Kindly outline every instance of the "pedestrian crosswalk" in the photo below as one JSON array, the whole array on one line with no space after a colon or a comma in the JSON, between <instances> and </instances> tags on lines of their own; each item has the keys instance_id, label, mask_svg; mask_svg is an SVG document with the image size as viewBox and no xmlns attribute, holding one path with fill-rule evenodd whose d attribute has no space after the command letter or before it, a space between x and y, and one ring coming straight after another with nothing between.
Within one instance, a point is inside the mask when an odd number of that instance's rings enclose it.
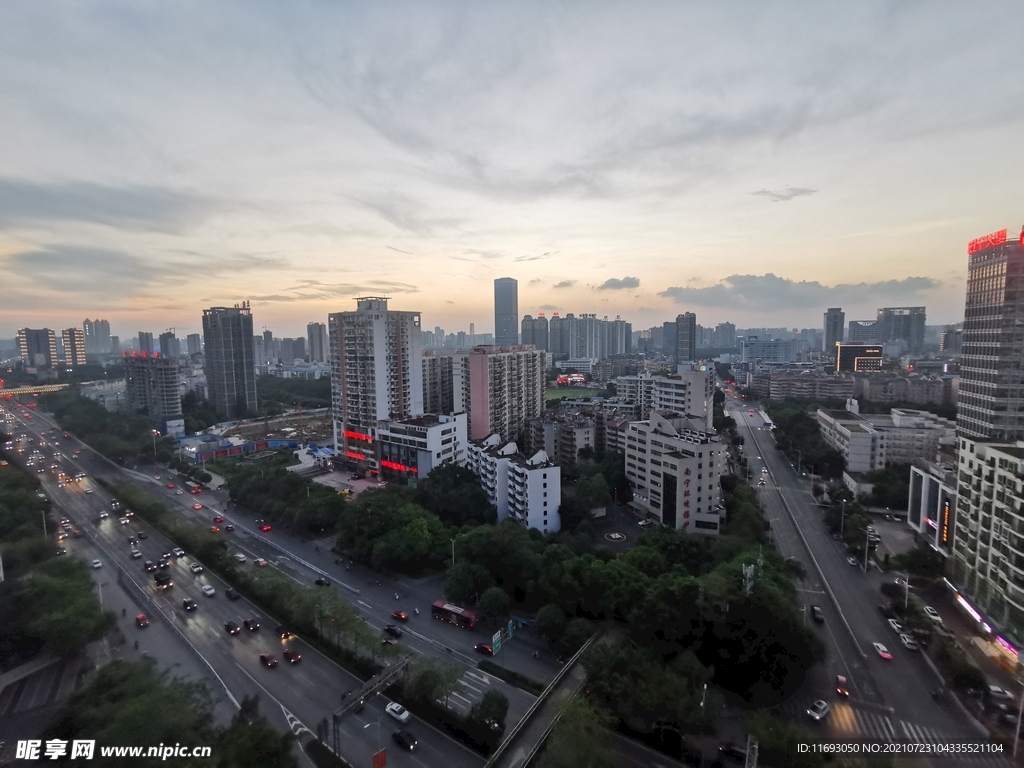
<instances>
[{"instance_id":1,"label":"pedestrian crosswalk","mask_svg":"<svg viewBox=\"0 0 1024 768\"><path fill-rule=\"evenodd\" d=\"M492 684L492 677L478 670L468 669L460 678L458 688L451 694L446 702L442 699L438 699L438 704L445 705L450 709L456 710L464 716L468 716L473 705L482 700L484 695Z\"/></svg>"}]
</instances>

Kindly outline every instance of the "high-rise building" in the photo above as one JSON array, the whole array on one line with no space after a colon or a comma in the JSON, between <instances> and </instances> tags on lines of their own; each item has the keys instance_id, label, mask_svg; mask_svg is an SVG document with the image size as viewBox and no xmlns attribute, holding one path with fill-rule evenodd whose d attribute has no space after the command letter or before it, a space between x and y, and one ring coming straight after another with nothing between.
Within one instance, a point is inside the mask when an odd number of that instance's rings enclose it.
<instances>
[{"instance_id":1,"label":"high-rise building","mask_svg":"<svg viewBox=\"0 0 1024 768\"><path fill-rule=\"evenodd\" d=\"M539 313L535 320L531 315L525 315L522 321L522 344L533 344L537 349L544 351L549 351L549 325L548 320L543 313Z\"/></svg>"},{"instance_id":2,"label":"high-rise building","mask_svg":"<svg viewBox=\"0 0 1024 768\"><path fill-rule=\"evenodd\" d=\"M160 355L167 358L176 359L180 357L180 342L173 330L161 334L159 335Z\"/></svg>"},{"instance_id":3,"label":"high-rise building","mask_svg":"<svg viewBox=\"0 0 1024 768\"><path fill-rule=\"evenodd\" d=\"M100 319L92 320L86 319L83 323L83 330L85 341L85 351L87 355L96 355L109 354L111 351L111 342L109 321Z\"/></svg>"},{"instance_id":4,"label":"high-rise building","mask_svg":"<svg viewBox=\"0 0 1024 768\"><path fill-rule=\"evenodd\" d=\"M514 278L503 277L494 280L495 345L500 346L513 346L519 344L518 331L518 283Z\"/></svg>"},{"instance_id":5,"label":"high-rise building","mask_svg":"<svg viewBox=\"0 0 1024 768\"><path fill-rule=\"evenodd\" d=\"M326 323L312 322L307 325L307 333L309 356L311 362L319 362L326 363L328 360L328 353L329 347L327 329Z\"/></svg>"},{"instance_id":6,"label":"high-rise building","mask_svg":"<svg viewBox=\"0 0 1024 768\"><path fill-rule=\"evenodd\" d=\"M200 334L189 334L186 338L187 352L189 356L200 354L202 351L202 338Z\"/></svg>"},{"instance_id":7,"label":"high-rise building","mask_svg":"<svg viewBox=\"0 0 1024 768\"><path fill-rule=\"evenodd\" d=\"M912 354L920 354L924 349L924 343L926 320L926 307L888 307L879 309L877 322L881 325L882 343L900 342L906 345L906 351Z\"/></svg>"},{"instance_id":8,"label":"high-rise building","mask_svg":"<svg viewBox=\"0 0 1024 768\"><path fill-rule=\"evenodd\" d=\"M836 346L836 371L853 372L876 372L880 370L883 357L883 350L881 344L865 344L843 343Z\"/></svg>"},{"instance_id":9,"label":"high-rise building","mask_svg":"<svg viewBox=\"0 0 1024 768\"><path fill-rule=\"evenodd\" d=\"M239 418L257 410L256 375L253 342L253 321L248 301L233 307L216 307L204 310L203 321L205 360L204 366L207 382L208 399L217 412L228 418Z\"/></svg>"},{"instance_id":10,"label":"high-rise building","mask_svg":"<svg viewBox=\"0 0 1024 768\"><path fill-rule=\"evenodd\" d=\"M283 362L290 364L296 360L303 360L305 357L305 347L306 339L301 337L296 338L284 338L279 340L280 351L280 357Z\"/></svg>"},{"instance_id":11,"label":"high-rise building","mask_svg":"<svg viewBox=\"0 0 1024 768\"><path fill-rule=\"evenodd\" d=\"M561 318L558 312L554 312L549 322L549 337L548 350L552 355L557 354L570 355L571 340L574 333L575 317L571 312Z\"/></svg>"},{"instance_id":12,"label":"high-rise building","mask_svg":"<svg viewBox=\"0 0 1024 768\"><path fill-rule=\"evenodd\" d=\"M148 419L152 423L162 432L166 432L166 421L182 418L181 399L177 360L161 355L147 355L134 352L130 355L124 354L125 370L126 396L130 412Z\"/></svg>"},{"instance_id":13,"label":"high-rise building","mask_svg":"<svg viewBox=\"0 0 1024 768\"><path fill-rule=\"evenodd\" d=\"M357 299L356 311L332 313L328 318L335 447L337 455L357 462L360 470L379 470L374 443L378 422L407 419L423 414L423 374L419 312L389 310L386 297L362 297Z\"/></svg>"},{"instance_id":14,"label":"high-rise building","mask_svg":"<svg viewBox=\"0 0 1024 768\"><path fill-rule=\"evenodd\" d=\"M546 380L546 352L523 345L506 346L477 346L467 356L469 402L465 405L469 415L470 440L482 439L496 432L503 441L517 439L527 420L541 415L544 409Z\"/></svg>"},{"instance_id":15,"label":"high-rise building","mask_svg":"<svg viewBox=\"0 0 1024 768\"><path fill-rule=\"evenodd\" d=\"M139 331L138 336L138 350L140 353L144 353L148 356L151 356L155 350L153 333Z\"/></svg>"},{"instance_id":16,"label":"high-rise building","mask_svg":"<svg viewBox=\"0 0 1024 768\"><path fill-rule=\"evenodd\" d=\"M663 323L662 330L662 346L661 344L662 354L667 358L674 358L676 353L676 341L677 337L675 320Z\"/></svg>"},{"instance_id":17,"label":"high-rise building","mask_svg":"<svg viewBox=\"0 0 1024 768\"><path fill-rule=\"evenodd\" d=\"M675 361L677 365L696 360L697 341L696 336L696 315L690 311L676 316L676 334Z\"/></svg>"},{"instance_id":18,"label":"high-rise building","mask_svg":"<svg viewBox=\"0 0 1024 768\"><path fill-rule=\"evenodd\" d=\"M735 324L726 322L718 324L714 330L713 345L715 348L726 349L734 348L738 345L736 328Z\"/></svg>"},{"instance_id":19,"label":"high-rise building","mask_svg":"<svg viewBox=\"0 0 1024 768\"><path fill-rule=\"evenodd\" d=\"M840 308L830 308L824 313L823 344L823 351L827 357L835 357L835 344L844 342L845 313Z\"/></svg>"},{"instance_id":20,"label":"high-rise building","mask_svg":"<svg viewBox=\"0 0 1024 768\"><path fill-rule=\"evenodd\" d=\"M1007 442L1024 439L1024 351L1021 346L1019 323L1024 314L1024 231L1019 239L1007 240L1005 229L971 242L968 247L969 256L965 316L963 327L957 421L958 435Z\"/></svg>"},{"instance_id":21,"label":"high-rise building","mask_svg":"<svg viewBox=\"0 0 1024 768\"><path fill-rule=\"evenodd\" d=\"M465 362L466 355L448 351L436 351L424 352L422 359L423 379L423 406L426 413L441 414L450 414L466 411L469 397L468 389L467 370Z\"/></svg>"},{"instance_id":22,"label":"high-rise building","mask_svg":"<svg viewBox=\"0 0 1024 768\"><path fill-rule=\"evenodd\" d=\"M50 328L38 329L23 328L18 330L17 336L19 347L19 351L25 366L40 368L52 367L57 364L58 360L55 332Z\"/></svg>"},{"instance_id":23,"label":"high-rise building","mask_svg":"<svg viewBox=\"0 0 1024 768\"><path fill-rule=\"evenodd\" d=\"M62 329L62 334L64 353L63 364L68 367L77 367L86 364L85 341L84 330L73 326L73 328Z\"/></svg>"}]
</instances>

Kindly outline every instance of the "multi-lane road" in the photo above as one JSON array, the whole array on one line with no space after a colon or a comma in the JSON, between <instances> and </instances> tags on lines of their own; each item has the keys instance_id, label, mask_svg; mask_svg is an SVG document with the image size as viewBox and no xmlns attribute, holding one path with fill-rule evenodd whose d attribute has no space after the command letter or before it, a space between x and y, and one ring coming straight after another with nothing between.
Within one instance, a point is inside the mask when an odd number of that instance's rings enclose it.
<instances>
[{"instance_id":1,"label":"multi-lane road","mask_svg":"<svg viewBox=\"0 0 1024 768\"><path fill-rule=\"evenodd\" d=\"M805 712L816 698L829 702L832 711L821 725L822 732L836 738L864 738L925 743L986 740L954 704L936 702L931 695L940 683L919 652L905 650L876 607L883 601L879 588L883 580L894 578L875 569L865 573L862 567L848 564L844 545L834 540L825 526L807 478L801 477L775 445L758 409L730 395L726 404L727 413L737 421L738 434L745 439L744 454L766 516L770 519L773 537L783 556L796 558L804 567L808 576L799 583L807 622L815 626L828 648L827 662L813 670L802 690L779 709L811 723ZM836 675L847 677L851 696L846 700L836 695ZM822 625L813 623L809 614L811 605L820 606L826 619ZM872 646L881 642L894 657L890 660L881 659ZM970 760L952 762L946 759L942 765L971 764ZM988 757L982 765L995 766L1000 763Z\"/></svg>"}]
</instances>

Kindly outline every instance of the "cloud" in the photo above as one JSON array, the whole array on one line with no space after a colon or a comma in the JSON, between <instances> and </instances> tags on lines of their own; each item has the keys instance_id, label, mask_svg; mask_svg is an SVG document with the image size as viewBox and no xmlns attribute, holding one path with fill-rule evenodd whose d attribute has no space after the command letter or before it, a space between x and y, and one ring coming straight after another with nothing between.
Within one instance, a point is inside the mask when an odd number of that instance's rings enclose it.
<instances>
[{"instance_id":1,"label":"cloud","mask_svg":"<svg viewBox=\"0 0 1024 768\"><path fill-rule=\"evenodd\" d=\"M799 187L795 188L787 187L781 190L774 190L762 189L752 193L752 195L769 197L772 202L785 202L791 200L796 197L814 195L819 190Z\"/></svg>"},{"instance_id":2,"label":"cloud","mask_svg":"<svg viewBox=\"0 0 1024 768\"><path fill-rule=\"evenodd\" d=\"M607 280L596 289L601 290L618 290L630 288L635 288L639 287L640 283L639 279L635 277L626 277L621 279L611 278Z\"/></svg>"},{"instance_id":3,"label":"cloud","mask_svg":"<svg viewBox=\"0 0 1024 768\"><path fill-rule=\"evenodd\" d=\"M390 246L384 246L387 248L393 251L401 253L408 255L415 255L414 253Z\"/></svg>"},{"instance_id":4,"label":"cloud","mask_svg":"<svg viewBox=\"0 0 1024 768\"><path fill-rule=\"evenodd\" d=\"M576 284L576 280L566 279L568 280L563 280L555 284L551 287L558 289L567 288L571 287Z\"/></svg>"},{"instance_id":5,"label":"cloud","mask_svg":"<svg viewBox=\"0 0 1024 768\"><path fill-rule=\"evenodd\" d=\"M210 202L191 194L155 186L127 186L117 187L85 182L39 183L0 177L0 226L11 227L73 221L97 224L133 231L156 231L179 234L191 229L205 220L214 207Z\"/></svg>"},{"instance_id":6,"label":"cloud","mask_svg":"<svg viewBox=\"0 0 1024 768\"><path fill-rule=\"evenodd\" d=\"M540 255L526 256L526 255L514 258L512 262L526 262L549 259L558 252L555 252L546 252Z\"/></svg>"},{"instance_id":7,"label":"cloud","mask_svg":"<svg viewBox=\"0 0 1024 768\"><path fill-rule=\"evenodd\" d=\"M890 280L871 283L843 284L828 286L816 281L796 281L769 273L762 275L733 275L712 286L702 287L670 287L658 295L670 298L677 304L771 311L782 309L806 309L876 302L880 306L889 301L907 303L911 298L943 285L939 281L926 277L908 277L901 280Z\"/></svg>"},{"instance_id":8,"label":"cloud","mask_svg":"<svg viewBox=\"0 0 1024 768\"><path fill-rule=\"evenodd\" d=\"M528 285L538 285L544 282L541 278L536 278L534 279L529 281Z\"/></svg>"},{"instance_id":9,"label":"cloud","mask_svg":"<svg viewBox=\"0 0 1024 768\"><path fill-rule=\"evenodd\" d=\"M539 310L548 311L556 311L560 309L560 307L556 305L548 304L543 304L538 307Z\"/></svg>"}]
</instances>

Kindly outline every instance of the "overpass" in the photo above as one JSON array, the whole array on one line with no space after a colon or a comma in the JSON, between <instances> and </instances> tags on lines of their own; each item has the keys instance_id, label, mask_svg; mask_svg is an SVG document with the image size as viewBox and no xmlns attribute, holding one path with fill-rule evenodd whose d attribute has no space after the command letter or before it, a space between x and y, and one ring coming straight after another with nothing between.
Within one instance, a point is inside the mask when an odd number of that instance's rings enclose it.
<instances>
[{"instance_id":1,"label":"overpass","mask_svg":"<svg viewBox=\"0 0 1024 768\"><path fill-rule=\"evenodd\" d=\"M69 383L55 384L40 384L9 388L2 387L2 380L0 380L0 399L10 399L21 396L30 395L34 396L40 394L54 392L67 388Z\"/></svg>"}]
</instances>

